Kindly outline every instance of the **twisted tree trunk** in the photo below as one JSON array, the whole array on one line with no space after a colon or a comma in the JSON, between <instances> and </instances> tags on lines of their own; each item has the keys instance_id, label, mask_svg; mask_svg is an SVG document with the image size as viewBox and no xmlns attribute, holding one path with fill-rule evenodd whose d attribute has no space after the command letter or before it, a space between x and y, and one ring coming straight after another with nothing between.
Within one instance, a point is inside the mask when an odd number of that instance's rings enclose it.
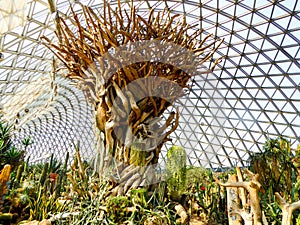
<instances>
[{"instance_id":1,"label":"twisted tree trunk","mask_svg":"<svg viewBox=\"0 0 300 225\"><path fill-rule=\"evenodd\" d=\"M73 10L72 5L73 18L67 23L64 19L57 16L56 21L58 44L54 43L46 37L42 37L43 43L61 60L66 71L65 76L76 81L78 86L86 92L86 96L95 105L96 131L98 138L98 172L110 178L112 195L124 195L131 189L141 186L149 187L156 182L155 169L163 143L169 140L169 136L178 126L179 110L166 110L189 88L188 82L192 76L199 75L210 71L203 71L203 62L209 61L221 42L217 43L210 35L201 40L202 30L189 25L185 21L185 15L179 20L180 15L171 15L167 9L157 13L152 9L149 13L148 18L142 18L131 4L130 12L123 10L120 0L115 11L105 0L101 14L97 14L94 10L81 4L83 20ZM211 69L221 60L216 59Z\"/></svg>"}]
</instances>

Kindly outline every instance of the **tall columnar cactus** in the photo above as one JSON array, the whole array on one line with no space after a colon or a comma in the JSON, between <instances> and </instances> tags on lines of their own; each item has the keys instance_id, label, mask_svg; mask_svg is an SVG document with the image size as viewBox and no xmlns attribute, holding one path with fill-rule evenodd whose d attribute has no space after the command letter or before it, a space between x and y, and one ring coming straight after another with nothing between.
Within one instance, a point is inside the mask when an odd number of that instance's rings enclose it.
<instances>
[{"instance_id":1,"label":"tall columnar cactus","mask_svg":"<svg viewBox=\"0 0 300 225\"><path fill-rule=\"evenodd\" d=\"M168 150L167 155L167 186L168 194L172 200L179 201L186 188L186 159L187 157L186 152L184 148L179 146L173 146Z\"/></svg>"},{"instance_id":2,"label":"tall columnar cactus","mask_svg":"<svg viewBox=\"0 0 300 225\"><path fill-rule=\"evenodd\" d=\"M8 165L5 165L1 172L0 177L0 203L2 203L2 196L6 194L7 190L7 183L9 180L10 179L11 165L7 164Z\"/></svg>"}]
</instances>

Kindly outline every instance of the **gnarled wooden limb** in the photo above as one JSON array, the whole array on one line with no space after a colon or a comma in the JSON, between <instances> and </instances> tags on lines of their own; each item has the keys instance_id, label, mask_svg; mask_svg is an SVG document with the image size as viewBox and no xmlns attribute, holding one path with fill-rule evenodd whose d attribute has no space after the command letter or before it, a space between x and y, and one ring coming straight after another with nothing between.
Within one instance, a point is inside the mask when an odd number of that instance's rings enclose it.
<instances>
[{"instance_id":1,"label":"gnarled wooden limb","mask_svg":"<svg viewBox=\"0 0 300 225\"><path fill-rule=\"evenodd\" d=\"M242 223L241 217L243 217L240 213L244 211L241 209L240 208L240 201L238 193L238 188L234 187L227 187L226 189L227 193L227 197L228 217L228 224L233 225L241 225ZM234 175L229 175L228 180L228 182L238 182L238 178L237 175L233 174ZM252 220L251 218L251 222L252 224Z\"/></svg>"},{"instance_id":2,"label":"gnarled wooden limb","mask_svg":"<svg viewBox=\"0 0 300 225\"><path fill-rule=\"evenodd\" d=\"M259 195L258 194L261 187L261 185L258 181L258 174L254 174L249 171L250 170L245 169L244 171L248 174L248 177L252 180L248 181L244 181L232 182L223 183L220 181L215 177L214 178L217 183L222 186L227 187L232 187L243 188L248 191L250 202L250 207L251 213L253 216L253 225L262 225L262 211L261 211Z\"/></svg>"},{"instance_id":3,"label":"gnarled wooden limb","mask_svg":"<svg viewBox=\"0 0 300 225\"><path fill-rule=\"evenodd\" d=\"M282 225L291 225L292 219L292 214L295 210L300 208L300 201L299 201L292 203L288 203L283 199L277 191L275 194L276 198L280 205L282 209Z\"/></svg>"}]
</instances>

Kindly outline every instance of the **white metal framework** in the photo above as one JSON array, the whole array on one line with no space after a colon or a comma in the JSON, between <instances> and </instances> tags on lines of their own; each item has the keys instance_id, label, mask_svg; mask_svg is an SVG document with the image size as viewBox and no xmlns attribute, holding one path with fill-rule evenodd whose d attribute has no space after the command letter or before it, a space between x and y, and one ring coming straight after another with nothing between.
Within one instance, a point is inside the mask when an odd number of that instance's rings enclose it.
<instances>
[{"instance_id":1,"label":"white metal framework","mask_svg":"<svg viewBox=\"0 0 300 225\"><path fill-rule=\"evenodd\" d=\"M195 77L190 93L178 102L181 112L180 124L176 132L172 135L173 144L184 146L188 153L190 164L206 166L213 168L238 165L246 166L249 153L260 151L267 137L282 136L291 140L294 148L300 139L300 0L245 0L149 1L133 1L141 15L146 15L151 7L158 11L168 7L172 14L179 13L187 16L187 22L191 24L200 24L194 28L202 28L205 34L212 34L219 39L224 38L224 42L213 58L224 57L223 61L217 66L211 75ZM34 142L27 154L34 158L53 152L58 156L67 151L72 151L72 144L79 140L87 156L93 155L94 149L93 138L92 106L87 103L83 93L58 74L54 77L52 72L55 62L51 53L41 43L39 39L42 35L54 38L55 25L54 20L56 13L66 18L71 14L69 4L75 4L75 10L79 10L74 1L56 0L56 8L50 8L47 0L29 0L27 4L27 18L24 25L11 30L0 36L0 50L4 57L0 64L0 105L3 118L12 121L18 121L15 125L17 138L31 136ZM85 0L80 2L92 7L101 13L103 1ZM124 10L128 9L128 1L124 1ZM118 1L110 1L111 6L115 5Z\"/></svg>"}]
</instances>

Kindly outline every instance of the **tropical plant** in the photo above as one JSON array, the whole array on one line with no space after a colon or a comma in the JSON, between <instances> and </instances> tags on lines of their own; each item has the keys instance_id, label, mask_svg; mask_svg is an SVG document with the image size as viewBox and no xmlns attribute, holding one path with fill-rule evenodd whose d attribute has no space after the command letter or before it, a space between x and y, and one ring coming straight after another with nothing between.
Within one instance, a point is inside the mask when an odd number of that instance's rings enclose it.
<instances>
[{"instance_id":1,"label":"tropical plant","mask_svg":"<svg viewBox=\"0 0 300 225\"><path fill-rule=\"evenodd\" d=\"M54 195L49 193L49 191L45 191L45 185L41 185L36 188L36 190L29 200L30 214L28 221L29 220L36 220L41 221L41 220L49 218L50 214L55 213L62 212L65 206L65 205L59 203L58 199L54 197Z\"/></svg>"},{"instance_id":2,"label":"tropical plant","mask_svg":"<svg viewBox=\"0 0 300 225\"><path fill-rule=\"evenodd\" d=\"M300 175L297 168L298 156L297 150L293 155L290 141L282 137L270 138L266 140L261 153L256 153L251 156L251 163L250 167L253 169L254 173L259 174L259 181L262 185L263 191L264 193L260 196L263 210L264 211L268 221L270 221L274 224L281 224L281 218L282 216L280 207L275 198L275 193L278 192L280 196L288 202L294 202L299 200L300 182L297 178ZM299 213L299 209L294 213L293 222L296 223L296 219Z\"/></svg>"},{"instance_id":3,"label":"tropical plant","mask_svg":"<svg viewBox=\"0 0 300 225\"><path fill-rule=\"evenodd\" d=\"M24 145L25 150L25 152L28 147L29 146L33 143L30 137L28 137L22 140L22 144Z\"/></svg>"},{"instance_id":4,"label":"tropical plant","mask_svg":"<svg viewBox=\"0 0 300 225\"><path fill-rule=\"evenodd\" d=\"M105 185L100 185L98 194L91 198L79 199L76 197L72 198L71 203L67 204L64 212L57 214L53 214L50 220L54 222L54 224L61 225L69 225L90 224L88 225L113 224L108 222L107 216L105 213L105 208L103 205L103 197L106 190Z\"/></svg>"},{"instance_id":5,"label":"tropical plant","mask_svg":"<svg viewBox=\"0 0 300 225\"><path fill-rule=\"evenodd\" d=\"M1 150L3 150L0 152L4 152L10 147L11 143L11 139L10 138L12 126L7 123L6 123L2 121L0 121L0 140L3 142Z\"/></svg>"},{"instance_id":6,"label":"tropical plant","mask_svg":"<svg viewBox=\"0 0 300 225\"><path fill-rule=\"evenodd\" d=\"M15 146L13 146L4 153L2 155L4 162L8 164L13 165L13 169L21 163L23 162L24 158L24 156L25 152L17 149Z\"/></svg>"},{"instance_id":7,"label":"tropical plant","mask_svg":"<svg viewBox=\"0 0 300 225\"><path fill-rule=\"evenodd\" d=\"M259 174L259 181L262 185L264 190L268 195L271 199L275 192L278 192L282 195L288 197L291 193L293 182L293 177L297 176L297 171L295 167L292 162L293 156L291 149L291 145L289 141L284 138L280 137L275 139L270 138L264 144L262 153L256 153L251 156L251 166L253 169L254 173Z\"/></svg>"},{"instance_id":8,"label":"tropical plant","mask_svg":"<svg viewBox=\"0 0 300 225\"><path fill-rule=\"evenodd\" d=\"M106 210L108 214L108 218L114 223L122 223L129 217L129 213L130 213L127 208L131 206L130 202L128 198L124 196L118 196L116 197L112 196L108 198L106 206Z\"/></svg>"}]
</instances>

